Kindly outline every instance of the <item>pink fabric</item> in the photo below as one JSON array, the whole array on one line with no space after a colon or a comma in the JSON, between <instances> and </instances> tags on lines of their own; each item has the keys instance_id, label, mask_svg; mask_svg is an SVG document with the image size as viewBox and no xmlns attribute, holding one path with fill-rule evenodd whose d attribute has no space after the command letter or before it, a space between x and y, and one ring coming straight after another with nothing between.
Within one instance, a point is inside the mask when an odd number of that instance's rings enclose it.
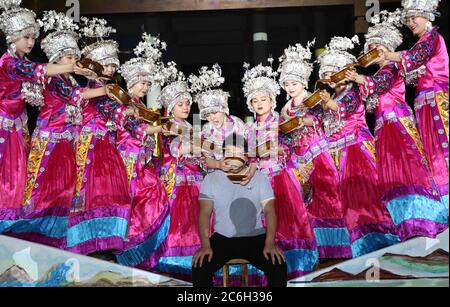
<instances>
[{"instance_id":1,"label":"pink fabric","mask_svg":"<svg viewBox=\"0 0 450 307\"><path fill-rule=\"evenodd\" d=\"M66 77L61 75L50 78L50 83L46 85L46 87L43 93L45 103L40 110L38 121L38 128L64 129L69 125L66 120L66 113L65 108L66 104L72 105L76 105L76 100L80 99L81 94L83 89L79 86L75 85ZM64 82L65 86L71 89L70 91L75 93L77 91L76 97L63 97L58 88L55 86L56 82Z\"/></svg>"},{"instance_id":2,"label":"pink fabric","mask_svg":"<svg viewBox=\"0 0 450 307\"><path fill-rule=\"evenodd\" d=\"M91 172L89 173L86 191L86 210L103 207L109 207L113 206L122 207L129 207L131 202L128 186L126 172L124 166L123 161L115 147L106 138L97 140L93 154L93 158L91 162Z\"/></svg>"},{"instance_id":3,"label":"pink fabric","mask_svg":"<svg viewBox=\"0 0 450 307\"><path fill-rule=\"evenodd\" d=\"M352 134L356 131L361 128L368 130L365 114L365 108L357 87L354 87L347 90L348 94L353 105L350 112L346 110L347 108L341 99L336 101L338 105L338 111L340 115L340 119L344 122L344 126L337 132L330 137L330 141L336 141L343 137L347 135ZM337 116L335 113L334 115L336 118Z\"/></svg>"},{"instance_id":4,"label":"pink fabric","mask_svg":"<svg viewBox=\"0 0 450 307\"><path fill-rule=\"evenodd\" d=\"M162 182L151 164L144 165L147 159L152 157L153 149L141 146L141 141L135 138L131 137L130 133L120 126L117 131L116 143L123 158L127 159L132 154L136 155L136 161L133 166L133 175L129 184L131 191L132 201L129 225L128 237L132 238L140 235L152 228L155 228L155 224L161 216L167 210L168 202L166 191Z\"/></svg>"},{"instance_id":5,"label":"pink fabric","mask_svg":"<svg viewBox=\"0 0 450 307\"><path fill-rule=\"evenodd\" d=\"M23 200L23 194L25 186L26 174L26 165L27 159L26 146L24 142L22 131L8 131L0 129L0 139L4 139L4 143L0 144L0 208L17 209L21 207Z\"/></svg>"},{"instance_id":6,"label":"pink fabric","mask_svg":"<svg viewBox=\"0 0 450 307\"><path fill-rule=\"evenodd\" d=\"M424 105L416 114L418 123L418 127L422 140L425 154L430 164L432 175L436 184L439 186L448 186L449 182L449 177L447 163L443 154L441 144L434 121L435 114L433 114L431 105Z\"/></svg>"},{"instance_id":7,"label":"pink fabric","mask_svg":"<svg viewBox=\"0 0 450 307\"><path fill-rule=\"evenodd\" d=\"M368 152L368 149L362 149L362 144L356 144L344 149L345 156L341 161L341 197L344 208L346 223L350 231L359 226L370 224L392 223L390 216L386 209L382 206L381 199L381 194L378 188L377 174L376 170L375 163Z\"/></svg>"},{"instance_id":8,"label":"pink fabric","mask_svg":"<svg viewBox=\"0 0 450 307\"><path fill-rule=\"evenodd\" d=\"M183 185L175 188L174 191L176 198L171 203L171 208L170 212L171 218L168 235L166 240L168 249L170 250L177 249L195 252L195 249L190 248L200 245L200 238L198 230L199 208L198 196L199 194L199 189L197 185ZM182 254L186 256L185 252L180 254Z\"/></svg>"},{"instance_id":9,"label":"pink fabric","mask_svg":"<svg viewBox=\"0 0 450 307\"><path fill-rule=\"evenodd\" d=\"M425 66L426 71L424 75L419 78L417 88L417 92L421 91L425 89L433 88L436 83L449 83L449 58L447 49L445 41L443 37L438 33L436 27L433 30L426 33L419 39L416 45L430 41L433 51L431 56L426 63ZM410 67L406 67L407 71L417 68L412 65Z\"/></svg>"},{"instance_id":10,"label":"pink fabric","mask_svg":"<svg viewBox=\"0 0 450 307\"><path fill-rule=\"evenodd\" d=\"M162 176L169 173L173 172L173 187L165 187L171 189L170 206L170 222L169 231L165 243L165 256L192 256L200 246L200 239L198 229L199 207L198 197L199 195L199 185L203 177L201 165L203 164L198 158L182 156L179 151L175 150L176 157L173 156L171 151L180 145L182 137L165 137L163 141L164 146L163 151L162 171ZM176 121L177 124L183 124L190 128L188 122Z\"/></svg>"},{"instance_id":11,"label":"pink fabric","mask_svg":"<svg viewBox=\"0 0 450 307\"><path fill-rule=\"evenodd\" d=\"M129 225L128 237L134 237L153 227L154 224L165 210L168 203L167 195L163 185L153 168L149 165L143 166L139 162L136 168L137 177L136 182L136 192L133 198L132 203L131 215Z\"/></svg>"},{"instance_id":12,"label":"pink fabric","mask_svg":"<svg viewBox=\"0 0 450 307\"><path fill-rule=\"evenodd\" d=\"M73 148L69 141L63 140L56 144L51 154L51 156L46 166L44 177L39 187L36 197L35 209L39 210L56 207L63 207L70 208L76 182L76 170L75 153Z\"/></svg>"},{"instance_id":13,"label":"pink fabric","mask_svg":"<svg viewBox=\"0 0 450 307\"><path fill-rule=\"evenodd\" d=\"M396 70L394 80L390 80L391 84L385 93L378 95L378 105L375 113L377 123L376 132L376 144L377 170L379 177L379 183L380 189L384 198L397 189L407 187L419 186L427 190L432 197L433 185L433 181L422 156L414 140L408 133L398 119L407 117L413 120L413 112L404 100L406 91L403 77ZM380 70L389 69L393 69L393 66L384 67Z\"/></svg>"},{"instance_id":14,"label":"pink fabric","mask_svg":"<svg viewBox=\"0 0 450 307\"><path fill-rule=\"evenodd\" d=\"M329 154L324 152L313 160L313 169L310 176L310 182L313 189L313 194L311 203L308 205L307 209L312 218L319 219L341 219L344 217L344 213L339 193L339 176L335 166Z\"/></svg>"},{"instance_id":15,"label":"pink fabric","mask_svg":"<svg viewBox=\"0 0 450 307\"><path fill-rule=\"evenodd\" d=\"M433 191L432 180L428 171L422 162L420 153L417 149L413 149L410 142L406 139L411 137L406 134L402 134L402 127L400 123L396 124L392 123L383 126L377 133L376 151L377 153L377 168L379 176L379 180L380 188L384 195L399 188L418 186L425 188L429 192L431 196Z\"/></svg>"},{"instance_id":16,"label":"pink fabric","mask_svg":"<svg viewBox=\"0 0 450 307\"><path fill-rule=\"evenodd\" d=\"M22 86L22 82L28 81L33 82L42 83L46 64L38 64L30 62L25 59L20 59L16 57L13 57L7 52L2 55L0 59L0 113L6 113L13 117L17 117L25 111L25 102L22 98L21 90ZM27 66L26 68L20 65L25 63Z\"/></svg>"},{"instance_id":17,"label":"pink fabric","mask_svg":"<svg viewBox=\"0 0 450 307\"><path fill-rule=\"evenodd\" d=\"M304 128L295 130L289 134L294 140L294 150L295 154L299 156L303 156L315 145L322 141L326 141L326 137L322 126L323 124L323 115L322 110L318 109L319 108L310 109L303 106L303 103L300 104L300 110L296 112L292 112L293 104L293 100L290 100L283 108L281 112L284 121L285 119L297 116L306 119L312 119L313 123L313 126L305 126Z\"/></svg>"},{"instance_id":18,"label":"pink fabric","mask_svg":"<svg viewBox=\"0 0 450 307\"><path fill-rule=\"evenodd\" d=\"M299 187L295 185L293 178L289 176L288 171L284 170L280 174L273 177L271 181L275 196L275 205L277 220L276 241L288 241L294 239L314 239L314 234L309 222L308 216Z\"/></svg>"},{"instance_id":19,"label":"pink fabric","mask_svg":"<svg viewBox=\"0 0 450 307\"><path fill-rule=\"evenodd\" d=\"M378 95L378 105L375 112L377 118L381 116L385 113L391 112L395 110L404 110L408 111L409 107L405 107L404 105L408 106L405 102L405 95L406 89L405 80L397 70L392 73L395 77L394 80L389 80L391 83L391 85L387 91L381 95ZM366 97L374 93L369 93L365 86L360 86L361 95ZM394 70L395 66L387 65L379 70L380 75L383 70ZM373 80L369 77L367 81L373 85Z\"/></svg>"}]
</instances>

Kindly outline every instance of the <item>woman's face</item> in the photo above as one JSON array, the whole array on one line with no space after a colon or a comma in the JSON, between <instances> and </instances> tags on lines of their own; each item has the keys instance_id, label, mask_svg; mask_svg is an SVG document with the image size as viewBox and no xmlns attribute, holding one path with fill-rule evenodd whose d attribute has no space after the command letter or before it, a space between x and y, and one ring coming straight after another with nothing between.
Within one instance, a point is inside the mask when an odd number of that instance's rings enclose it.
<instances>
[{"instance_id":1,"label":"woman's face","mask_svg":"<svg viewBox=\"0 0 450 307\"><path fill-rule=\"evenodd\" d=\"M59 59L56 63L62 65L72 64L72 65L76 63L77 60L79 60L79 57L75 55L67 55L60 58Z\"/></svg>"},{"instance_id":2,"label":"woman's face","mask_svg":"<svg viewBox=\"0 0 450 307\"><path fill-rule=\"evenodd\" d=\"M115 73L117 69L116 65L114 64L111 64L107 65L103 65L104 68L103 73L105 76L112 77Z\"/></svg>"},{"instance_id":3,"label":"woman's face","mask_svg":"<svg viewBox=\"0 0 450 307\"><path fill-rule=\"evenodd\" d=\"M35 44L36 38L34 34L30 34L28 35L23 37L14 42L14 43L16 47L16 53L24 55L27 54L29 54L33 48Z\"/></svg>"},{"instance_id":4,"label":"woman's face","mask_svg":"<svg viewBox=\"0 0 450 307\"><path fill-rule=\"evenodd\" d=\"M142 98L146 96L150 88L150 82L146 81L138 81L131 89L131 91L133 95L139 98Z\"/></svg>"},{"instance_id":5,"label":"woman's face","mask_svg":"<svg viewBox=\"0 0 450 307\"><path fill-rule=\"evenodd\" d=\"M384 53L380 52L379 51L379 56L377 60L374 63L378 65L381 65L384 61L385 63L386 58ZM375 49L383 45L377 44L371 44L368 46L369 50ZM384 47L386 48L385 45Z\"/></svg>"},{"instance_id":6,"label":"woman's face","mask_svg":"<svg viewBox=\"0 0 450 307\"><path fill-rule=\"evenodd\" d=\"M172 111L173 116L178 119L181 119L186 120L189 116L190 111L191 107L190 103L188 99L184 99L178 102L177 102Z\"/></svg>"},{"instance_id":7,"label":"woman's face","mask_svg":"<svg viewBox=\"0 0 450 307\"><path fill-rule=\"evenodd\" d=\"M288 95L292 98L295 98L301 95L302 92L303 94L304 89L304 85L301 83L297 81L292 80L288 80L283 83L283 86Z\"/></svg>"},{"instance_id":8,"label":"woman's face","mask_svg":"<svg viewBox=\"0 0 450 307\"><path fill-rule=\"evenodd\" d=\"M226 117L226 114L222 112L212 112L214 113L209 113L205 116L209 123L210 123L216 128L222 128L224 125Z\"/></svg>"},{"instance_id":9,"label":"woman's face","mask_svg":"<svg viewBox=\"0 0 450 307\"><path fill-rule=\"evenodd\" d=\"M427 30L427 24L429 20L427 18L419 16L413 16L411 17L407 17L406 20L406 25L411 31L414 35L418 36L422 36Z\"/></svg>"},{"instance_id":10,"label":"woman's face","mask_svg":"<svg viewBox=\"0 0 450 307\"><path fill-rule=\"evenodd\" d=\"M270 113L272 108L272 101L268 94L257 94L256 96L251 99L251 104L255 111L257 115L261 116L266 115Z\"/></svg>"}]
</instances>

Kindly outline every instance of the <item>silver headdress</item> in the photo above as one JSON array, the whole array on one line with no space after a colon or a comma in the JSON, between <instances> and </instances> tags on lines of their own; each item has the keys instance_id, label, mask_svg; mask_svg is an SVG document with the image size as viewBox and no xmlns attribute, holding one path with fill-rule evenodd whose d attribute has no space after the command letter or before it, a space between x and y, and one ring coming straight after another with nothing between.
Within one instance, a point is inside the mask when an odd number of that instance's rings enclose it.
<instances>
[{"instance_id":1,"label":"silver headdress","mask_svg":"<svg viewBox=\"0 0 450 307\"><path fill-rule=\"evenodd\" d=\"M167 84L162 90L158 99L169 115L178 101L187 99L191 105L193 101L191 94L189 86L183 73L176 68L176 63L170 62L161 69L158 75L157 75L161 85Z\"/></svg>"},{"instance_id":2,"label":"silver headdress","mask_svg":"<svg viewBox=\"0 0 450 307\"><path fill-rule=\"evenodd\" d=\"M126 62L121 66L120 71L127 84L128 89L130 89L138 82L144 81L154 83L155 81L154 75L155 76L161 65L162 50L166 50L166 43L162 41L158 38L146 33L143 33L141 41L134 50L136 57Z\"/></svg>"},{"instance_id":3,"label":"silver headdress","mask_svg":"<svg viewBox=\"0 0 450 307\"><path fill-rule=\"evenodd\" d=\"M39 24L35 21L36 15L33 11L28 9L20 7L22 0L0 0L0 9L4 10L0 16L0 30L5 34L7 43L10 44L25 36L30 34L34 34L36 38L39 36Z\"/></svg>"},{"instance_id":4,"label":"silver headdress","mask_svg":"<svg viewBox=\"0 0 450 307\"><path fill-rule=\"evenodd\" d=\"M352 39L345 37L333 37L330 42L325 48L325 51L318 57L317 61L320 65L319 72L319 77L323 80L325 72L337 72L342 69L345 65L354 63L356 60L356 58L346 50L354 49L355 44L359 44L359 40L356 34Z\"/></svg>"},{"instance_id":5,"label":"silver headdress","mask_svg":"<svg viewBox=\"0 0 450 307\"><path fill-rule=\"evenodd\" d=\"M308 83L311 74L313 70L313 64L309 62L311 60L312 54L310 49L315 43L315 39L310 42L309 41L305 49L301 44L297 44L294 46L290 46L284 50L284 54L279 58L280 64L278 71L280 74L279 82L282 87L284 82L289 80L293 81L297 81L301 83L306 87Z\"/></svg>"},{"instance_id":6,"label":"silver headdress","mask_svg":"<svg viewBox=\"0 0 450 307\"><path fill-rule=\"evenodd\" d=\"M43 18L38 21L44 31L50 33L41 41L41 47L51 63L55 62L62 57L68 55L74 55L80 57L81 53L78 46L78 42L79 36L76 32L78 27L71 18L62 13L58 13L54 11L45 11L43 17Z\"/></svg>"},{"instance_id":7,"label":"silver headdress","mask_svg":"<svg viewBox=\"0 0 450 307\"><path fill-rule=\"evenodd\" d=\"M394 12L382 11L371 19L372 26L368 29L367 35L366 33L365 37L366 41L364 49L365 49L365 53L369 51L369 45L374 44L380 44L384 46L392 52L396 50L403 42L403 38L399 28L401 25L402 16L401 18L401 11L402 10L398 9Z\"/></svg>"},{"instance_id":8,"label":"silver headdress","mask_svg":"<svg viewBox=\"0 0 450 307\"><path fill-rule=\"evenodd\" d=\"M247 106L249 110L255 114L255 110L251 104L251 101L256 95L261 93L269 95L272 101L272 111L274 111L276 107L276 96L280 94L280 87L276 79L278 73L273 70L271 66L264 66L261 64L249 70L250 65L248 63L244 63L244 67L245 71L244 76L242 80L244 84L243 87L243 91L247 101ZM273 59L269 57L268 61L271 65L273 63Z\"/></svg>"},{"instance_id":9,"label":"silver headdress","mask_svg":"<svg viewBox=\"0 0 450 307\"><path fill-rule=\"evenodd\" d=\"M104 40L112 33L116 33L116 29L107 26L107 21L103 19L95 18L90 19L82 16L81 21L83 26L80 31L83 37L96 40L97 41L83 48L82 53L85 57L93 60L105 66L108 65L116 65L118 69L120 67L119 54L119 46L117 42L113 40Z\"/></svg>"},{"instance_id":10,"label":"silver headdress","mask_svg":"<svg viewBox=\"0 0 450 307\"><path fill-rule=\"evenodd\" d=\"M190 89L192 93L197 93L194 98L194 100L198 105L200 113L200 118L205 121L208 113L222 112L228 114L229 116L228 99L230 97L229 93L217 88L225 82L224 78L222 76L222 72L221 68L218 64L214 64L211 71L205 66L199 70L199 76L191 75L189 76L188 80L190 84Z\"/></svg>"},{"instance_id":11,"label":"silver headdress","mask_svg":"<svg viewBox=\"0 0 450 307\"><path fill-rule=\"evenodd\" d=\"M402 15L404 20L408 17L417 16L424 17L430 20L431 22L434 21L436 16L440 16L437 10L440 0L402 0L401 4L403 8Z\"/></svg>"}]
</instances>

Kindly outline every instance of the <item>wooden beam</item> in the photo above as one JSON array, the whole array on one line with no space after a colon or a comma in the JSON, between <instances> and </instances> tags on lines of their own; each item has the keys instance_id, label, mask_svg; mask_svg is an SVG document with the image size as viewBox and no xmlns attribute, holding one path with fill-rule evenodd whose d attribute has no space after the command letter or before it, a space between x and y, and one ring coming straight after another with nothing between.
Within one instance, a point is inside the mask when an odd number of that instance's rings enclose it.
<instances>
[{"instance_id":1,"label":"wooden beam","mask_svg":"<svg viewBox=\"0 0 450 307\"><path fill-rule=\"evenodd\" d=\"M288 7L313 6L354 5L355 0L245 0L166 0L109 0L108 2L97 0L79 0L81 13L82 15L99 14L132 13L172 12L177 11L193 11L216 10L243 9L273 8ZM59 11L68 10L65 6L66 0L23 0L23 6L33 9L38 12L53 9ZM397 2L400 0L380 0L380 2Z\"/></svg>"}]
</instances>

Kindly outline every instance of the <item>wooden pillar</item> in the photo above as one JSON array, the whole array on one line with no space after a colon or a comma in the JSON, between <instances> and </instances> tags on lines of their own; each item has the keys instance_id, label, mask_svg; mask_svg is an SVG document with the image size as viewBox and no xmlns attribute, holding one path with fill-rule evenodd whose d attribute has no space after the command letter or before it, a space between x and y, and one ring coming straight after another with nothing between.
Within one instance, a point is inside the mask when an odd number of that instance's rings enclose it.
<instances>
[{"instance_id":1,"label":"wooden pillar","mask_svg":"<svg viewBox=\"0 0 450 307\"><path fill-rule=\"evenodd\" d=\"M265 14L263 10L257 10L259 11L254 11L251 17L252 19L252 29L253 51L253 64L256 65L261 64L259 63L265 64L267 63L268 53L267 47L268 41L268 35L267 31L266 18Z\"/></svg>"},{"instance_id":2,"label":"wooden pillar","mask_svg":"<svg viewBox=\"0 0 450 307\"><path fill-rule=\"evenodd\" d=\"M354 24L354 30L355 34L359 34L366 33L368 29L369 25L366 19L366 14L368 7L366 7L366 1L370 6L371 1L368 1L354 0L354 15L355 19Z\"/></svg>"},{"instance_id":3,"label":"wooden pillar","mask_svg":"<svg viewBox=\"0 0 450 307\"><path fill-rule=\"evenodd\" d=\"M322 51L323 53L324 48L327 43L328 38L326 26L325 14L323 11L317 10L318 11L314 11L313 18L314 31L316 40L315 47L315 57L319 56Z\"/></svg>"}]
</instances>

